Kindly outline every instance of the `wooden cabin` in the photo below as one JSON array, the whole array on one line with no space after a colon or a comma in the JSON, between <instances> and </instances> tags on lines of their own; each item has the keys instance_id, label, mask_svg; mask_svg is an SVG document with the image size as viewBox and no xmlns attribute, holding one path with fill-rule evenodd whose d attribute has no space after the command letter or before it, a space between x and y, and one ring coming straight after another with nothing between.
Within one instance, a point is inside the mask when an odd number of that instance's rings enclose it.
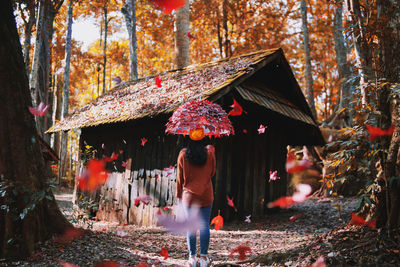
<instances>
[{"instance_id":1,"label":"wooden cabin","mask_svg":"<svg viewBox=\"0 0 400 267\"><path fill-rule=\"evenodd\" d=\"M48 132L66 131L72 129L81 128L80 142L82 151L91 146L98 158L109 156L114 152L119 154L118 159L107 164L110 174L106 184L100 190L100 206L96 216L101 219L148 226L156 223L154 214L161 208L173 206L176 202L176 171L169 175L164 169L176 165L178 153L184 147L188 137L165 134L165 125L174 110L187 101L205 99L218 103L229 113L234 98L246 111L240 116L230 117L235 130L235 135L209 139L209 143L215 145L217 166L216 174L213 179L215 200L213 206L213 216L219 209L226 220L242 219L251 214L253 218L260 217L269 211L265 204L286 194L287 188L287 174L285 168L287 145L324 145L324 140L302 92L281 49L271 49L197 65L192 65L182 69L169 71L159 74L162 81L162 87L156 87L154 76L123 83L91 102L51 128ZM134 199L139 195L149 194L154 200L148 205L134 206ZM269 171L278 171L279 180L269 182ZM227 205L227 196L232 197L238 212ZM268 126L264 134L258 134L257 129L262 125ZM142 146L142 138L146 138L147 142ZM128 163L126 167L121 166L123 161Z\"/></svg>"}]
</instances>

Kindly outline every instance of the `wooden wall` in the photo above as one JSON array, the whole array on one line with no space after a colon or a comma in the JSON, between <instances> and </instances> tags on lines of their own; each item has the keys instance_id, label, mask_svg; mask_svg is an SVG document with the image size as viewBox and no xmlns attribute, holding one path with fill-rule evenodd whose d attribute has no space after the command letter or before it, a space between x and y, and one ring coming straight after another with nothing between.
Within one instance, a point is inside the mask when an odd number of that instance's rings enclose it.
<instances>
[{"instance_id":1,"label":"wooden wall","mask_svg":"<svg viewBox=\"0 0 400 267\"><path fill-rule=\"evenodd\" d=\"M97 214L98 219L147 226L156 225L155 214L158 209L176 204L176 168L174 174L168 176L164 169L170 166L175 166L179 151L184 147L188 137L165 135L159 126L165 125L166 117L159 121L145 120L136 124L125 124L111 126L83 129L81 137L82 145L92 145L97 151L97 157L110 156L112 152L120 154L119 159L106 165L111 173L106 184L100 191L100 208ZM245 216L250 215L254 218L263 216L267 212L266 203L286 194L287 184L287 175L285 171L286 149L285 135L277 127L269 126L263 135L258 133L259 122L250 120L240 121L240 126L233 118L236 134L232 136L209 140L216 148L217 171L213 180L215 197L212 216L216 215L219 210L226 221L236 220L244 220ZM134 206L134 199L140 195L149 195L154 199L148 206L141 203L138 207ZM280 180L269 182L269 170L277 170ZM226 195L234 198L238 213L227 205ZM142 137L148 138L147 143L143 147L140 141ZM121 165L123 160L129 164L124 169ZM101 149L103 143L106 149ZM247 133L242 132L246 129Z\"/></svg>"}]
</instances>

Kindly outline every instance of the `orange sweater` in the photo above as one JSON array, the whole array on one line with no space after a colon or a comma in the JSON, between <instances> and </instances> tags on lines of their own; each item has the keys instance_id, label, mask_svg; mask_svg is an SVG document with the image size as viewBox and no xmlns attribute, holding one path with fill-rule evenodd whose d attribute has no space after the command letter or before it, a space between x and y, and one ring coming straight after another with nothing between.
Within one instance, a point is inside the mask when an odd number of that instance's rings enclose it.
<instances>
[{"instance_id":1,"label":"orange sweater","mask_svg":"<svg viewBox=\"0 0 400 267\"><path fill-rule=\"evenodd\" d=\"M214 198L213 195L213 189L211 179L214 176L216 168L216 163L213 148L211 149L207 149L207 160L204 166L198 166L191 164L185 157L186 149L181 150L178 157L177 168L177 198L181 199L184 204L189 206L193 204L200 205L200 207L206 207L212 204Z\"/></svg>"}]
</instances>

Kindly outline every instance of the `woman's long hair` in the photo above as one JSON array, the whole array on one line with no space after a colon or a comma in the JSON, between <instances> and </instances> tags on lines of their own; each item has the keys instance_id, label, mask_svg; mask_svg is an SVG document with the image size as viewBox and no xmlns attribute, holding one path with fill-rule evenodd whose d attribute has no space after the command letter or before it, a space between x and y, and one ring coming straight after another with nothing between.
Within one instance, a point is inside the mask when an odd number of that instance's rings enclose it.
<instances>
[{"instance_id":1,"label":"woman's long hair","mask_svg":"<svg viewBox=\"0 0 400 267\"><path fill-rule=\"evenodd\" d=\"M204 165L206 163L207 159L207 150L203 141L202 140L198 141L194 141L190 139L186 148L186 157L189 162L195 165L200 166Z\"/></svg>"}]
</instances>

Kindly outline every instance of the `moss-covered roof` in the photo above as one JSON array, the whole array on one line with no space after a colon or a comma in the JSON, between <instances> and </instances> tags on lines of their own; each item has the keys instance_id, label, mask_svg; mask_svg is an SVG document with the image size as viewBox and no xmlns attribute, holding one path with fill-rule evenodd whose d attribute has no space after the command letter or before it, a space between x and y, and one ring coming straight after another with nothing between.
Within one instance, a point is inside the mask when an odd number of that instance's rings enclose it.
<instances>
[{"instance_id":1,"label":"moss-covered roof","mask_svg":"<svg viewBox=\"0 0 400 267\"><path fill-rule=\"evenodd\" d=\"M156 76L147 77L134 81L123 83L74 112L62 121L58 122L46 132L55 132L125 121L132 120L148 116L153 116L163 113L170 113L182 104L188 101L193 100L207 99L210 96L252 70L252 67L264 60L279 49L270 49L230 58L223 59L203 64L191 65L182 69L169 71L159 74L162 81L160 87L157 86L155 80Z\"/></svg>"}]
</instances>

